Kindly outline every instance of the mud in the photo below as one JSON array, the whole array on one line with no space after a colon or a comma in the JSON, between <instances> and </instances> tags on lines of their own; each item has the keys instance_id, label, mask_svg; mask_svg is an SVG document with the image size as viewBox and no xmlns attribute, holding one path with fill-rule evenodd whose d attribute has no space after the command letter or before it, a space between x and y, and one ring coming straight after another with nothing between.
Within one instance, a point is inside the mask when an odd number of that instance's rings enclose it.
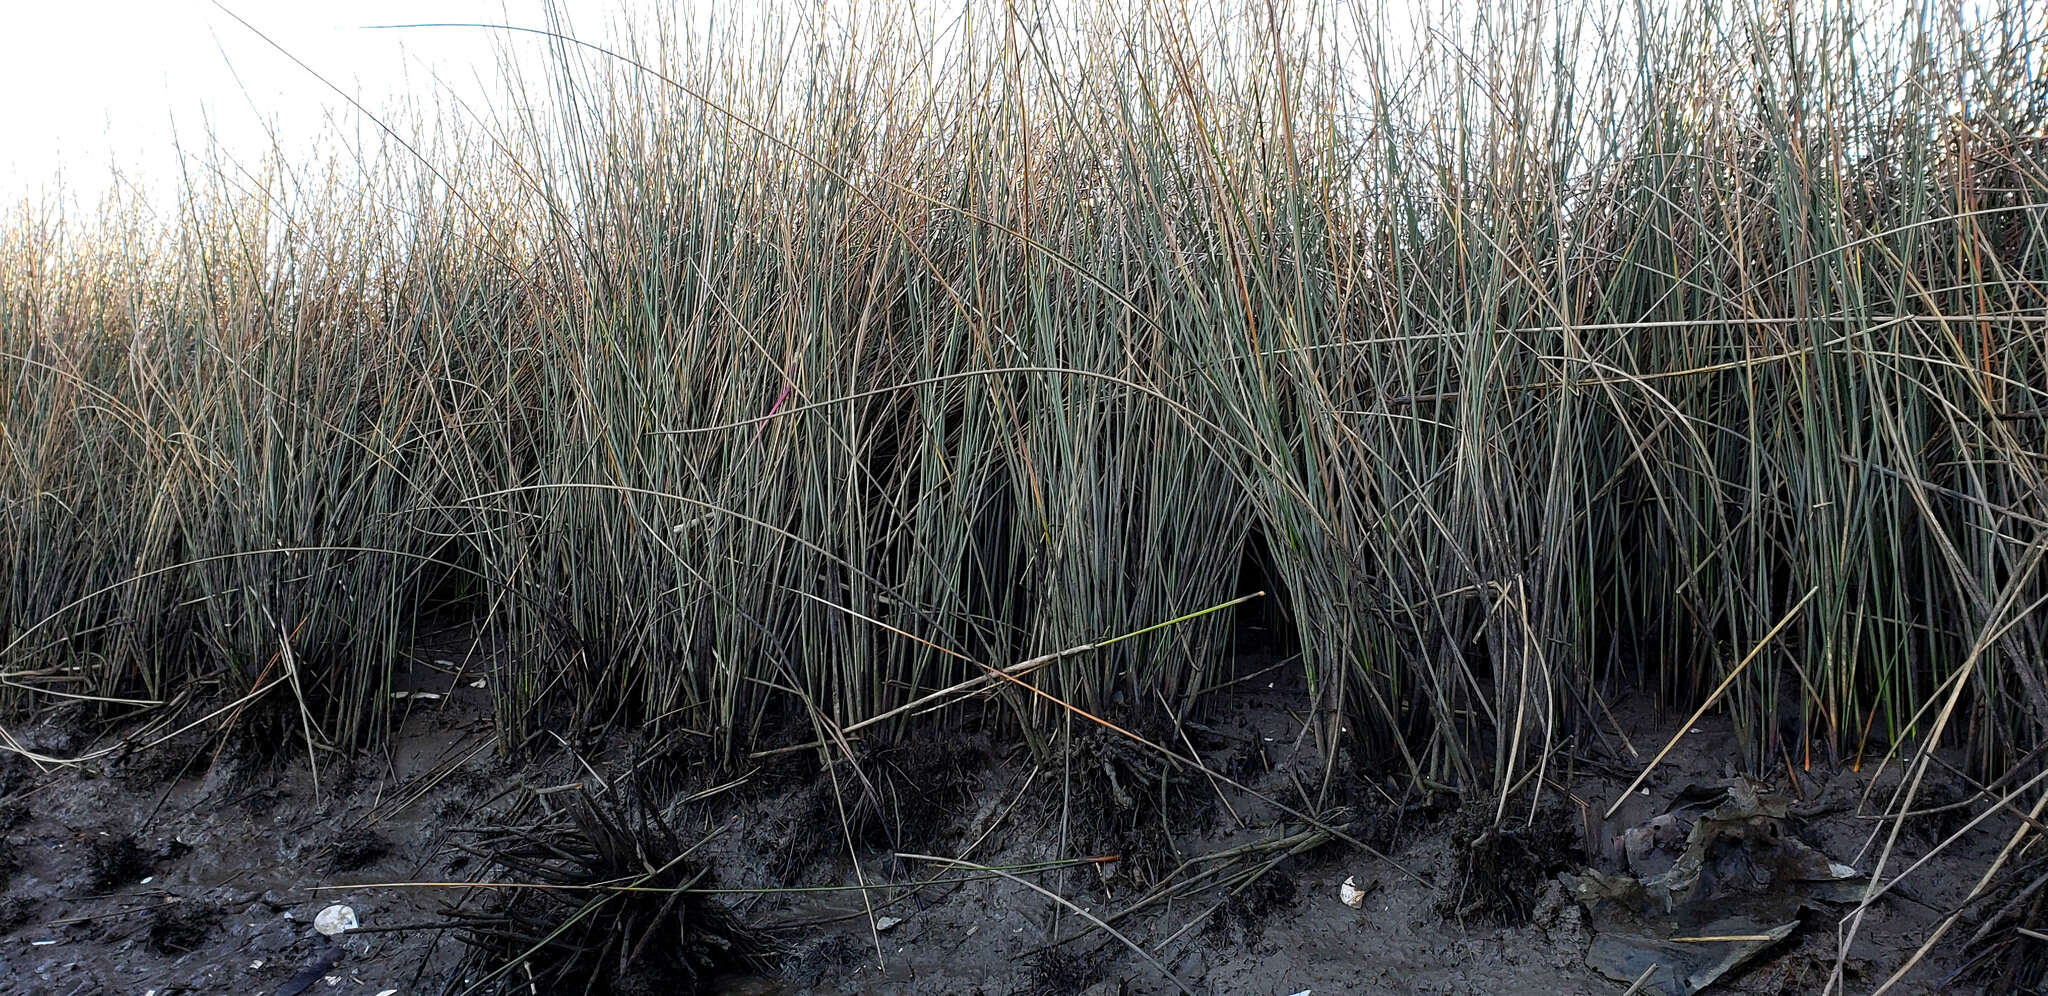
<instances>
[{"instance_id":1,"label":"mud","mask_svg":"<svg viewBox=\"0 0 2048 996\"><path fill-rule=\"evenodd\" d=\"M45 771L13 757L1 772L0 990L22 993L459 993L507 961L517 963L486 991L605 992L1112 994L1191 993L1617 993L1627 987L1587 966L1596 925L1564 884L1574 872L1626 872L1628 837L1701 786L1738 778L1734 734L1714 720L1693 729L1611 820L1600 816L1675 727L1648 708L1617 708L1637 756L1576 747L1561 752L1540 800L1518 791L1497 828L1498 798L1407 794L1389 774L1326 766L1293 688L1250 691L1181 728L1147 732L1179 741L1244 792L1077 721L1041 760L968 705L905 742L858 744L851 759L788 753L724 775L634 743L507 764L492 743L486 692L458 684L416 701L387 749L365 756L255 751L207 726L151 748ZM1849 992L1866 991L1893 971L1961 900L2013 825L2000 815L1969 831L1868 912L1846 963ZM1897 770L1786 771L1759 783L1789 802L1784 828L1831 860L1867 872L1888 824L1876 818ZM1818 904L1788 937L1715 984L1713 992L1815 992L1833 968L1840 905ZM2002 991L1966 973L2027 957L2004 947L1966 967L1973 928L2030 908L2022 880L1919 964L1897 992ZM685 903L655 892L560 935L549 931L593 895L464 887L483 880L580 887L624 880L694 888ZM1952 773L1934 797L1962 804L1900 840L1898 870L1983 810ZM60 714L14 734L33 750L86 752L96 743ZM649 950L666 953L669 975L565 967L591 951L614 968ZM310 925L333 902L352 906L362 926L330 943ZM1364 898L1353 908L1339 898L1347 878ZM1386 853L1372 857L1331 832Z\"/></svg>"}]
</instances>

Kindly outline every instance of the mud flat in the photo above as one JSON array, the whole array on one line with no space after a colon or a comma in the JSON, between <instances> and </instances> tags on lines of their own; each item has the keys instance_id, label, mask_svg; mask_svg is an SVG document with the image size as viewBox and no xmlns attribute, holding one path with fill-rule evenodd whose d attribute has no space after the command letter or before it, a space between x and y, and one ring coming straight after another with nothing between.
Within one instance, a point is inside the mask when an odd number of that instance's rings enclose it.
<instances>
[{"instance_id":1,"label":"mud flat","mask_svg":"<svg viewBox=\"0 0 2048 996\"><path fill-rule=\"evenodd\" d=\"M1406 791L1396 770L1369 771L1341 753L1328 765L1302 721L1298 688L1248 690L1176 729L1145 731L1203 757L1205 773L1079 719L1050 741L1044 763L987 715L961 710L906 742L782 753L720 770L682 742L552 743L517 764L500 759L483 692L460 685L418 700L389 749L354 757L260 750L204 726L155 745L46 769L10 755L3 781L6 887L0 901L0 989L21 993L569 992L900 993L1617 993L1615 965L1660 949L1722 961L1716 992L1817 992L1836 965L1838 927L1892 824L1880 818L1899 766L1817 765L1756 780L1735 769L1733 734L1713 720L1691 729L1611 819L1601 818L1677 720L1620 708L1621 727L1559 751L1541 796L1492 797ZM1962 834L1867 911L1842 966L1850 991L1866 991L1894 971L1965 894L2013 824L1997 813ZM1754 914L1747 945L1685 937L1684 909L1660 936L1592 900L1593 886L1669 876L1699 844L1682 899L1701 917ZM1923 794L1953 807L1904 828L1887 878L1962 828L1987 807L1941 766ZM1919 961L1895 992L1996 991L1962 929ZM73 757L99 748L55 717L20 735L38 753ZM330 939L313 928L322 909L347 905L359 926ZM1641 991L1681 991L1685 974L1653 975Z\"/></svg>"}]
</instances>

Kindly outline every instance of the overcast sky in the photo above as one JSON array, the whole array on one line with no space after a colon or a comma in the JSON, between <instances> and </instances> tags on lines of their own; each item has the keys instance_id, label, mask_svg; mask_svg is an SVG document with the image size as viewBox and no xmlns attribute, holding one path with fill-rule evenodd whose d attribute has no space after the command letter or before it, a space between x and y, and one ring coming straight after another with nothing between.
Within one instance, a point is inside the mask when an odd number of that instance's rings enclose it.
<instances>
[{"instance_id":1,"label":"overcast sky","mask_svg":"<svg viewBox=\"0 0 2048 996\"><path fill-rule=\"evenodd\" d=\"M273 128L289 157L300 158L312 151L333 120L354 131L354 113L335 91L234 18L231 11L368 106L383 111L405 94L431 106L452 92L475 107L487 107L500 95L498 56L503 45L538 54L539 41L474 30L365 30L368 25L447 21L545 25L545 0L223 0L225 10L210 0L10 0L0 15L0 177L0 209L10 209L24 198L43 198L59 182L69 198L89 207L117 177L167 187L176 174L176 148L200 149L212 133L238 161L260 160ZM559 0L579 37L608 40L622 22L651 23L655 11L670 11L684 26L707 17L747 18L772 5L787 11L815 11L821 0ZM885 8L897 3L956 11L966 0L823 0L828 7ZM1464 6L1525 13L1533 7L1507 0L1473 0ZM1454 0L1384 1L1390 13ZM1093 6L1106 0L1022 0L1022 4ZM1307 3L1376 6L1375 0L1297 0ZM1873 12L1898 0L1868 0L1856 7ZM1553 11L1601 0L1554 0ZM1405 35L1414 28L1390 22L1388 30ZM1209 0L1173 0L1201 7ZM1987 0L1964 0L1966 10ZM1650 0L1653 9L1674 0Z\"/></svg>"},{"instance_id":2,"label":"overcast sky","mask_svg":"<svg viewBox=\"0 0 2048 996\"><path fill-rule=\"evenodd\" d=\"M210 131L241 156L267 147L267 132L274 124L288 151L303 151L343 101L328 87L208 0L24 0L7 4L0 23L0 159L0 204L45 191L56 178L88 205L106 188L114 165L131 177L164 177L175 163L174 141L196 148ZM380 109L401 94L431 95L437 75L467 97L494 92L495 60L490 32L457 30L373 31L362 26L394 22L477 21L541 25L540 0L352 0L325 4L307 0L223 0L227 6L334 83ZM579 31L599 31L620 16L620 0L569 3Z\"/></svg>"},{"instance_id":3,"label":"overcast sky","mask_svg":"<svg viewBox=\"0 0 2048 996\"><path fill-rule=\"evenodd\" d=\"M0 207L61 185L68 198L90 206L116 177L166 186L175 174L178 144L196 150L215 135L237 161L259 160L273 128L288 155L304 156L336 117L353 130L354 113L329 85L279 52L257 30L373 110L385 110L402 94L430 106L450 91L481 108L500 98L498 54L507 43L522 52L540 53L538 39L485 31L444 29L366 30L370 25L431 22L491 22L540 27L546 23L547 0L157 0L11 0L0 13L0 121ZM687 28L708 18L764 24L770 8L801 18L823 7L835 21L849 10L915 9L930 28L943 32L969 0L557 0L577 36L600 41L616 37L620 24L649 25L660 11ZM1019 7L1077 8L1139 0L1019 0ZM1207 8L1213 0L1174 0L1177 9ZM1341 7L1360 0L1283 0ZM1001 10L1000 0L985 0L983 10ZM1389 0L1392 11L1411 5Z\"/></svg>"}]
</instances>

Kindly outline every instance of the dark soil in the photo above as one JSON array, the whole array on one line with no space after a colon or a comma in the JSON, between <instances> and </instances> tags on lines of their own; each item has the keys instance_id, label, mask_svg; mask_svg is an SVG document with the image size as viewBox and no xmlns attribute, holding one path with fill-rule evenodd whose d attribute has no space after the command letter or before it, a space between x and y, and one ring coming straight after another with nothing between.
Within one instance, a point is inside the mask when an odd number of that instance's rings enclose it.
<instances>
[{"instance_id":1,"label":"dark soil","mask_svg":"<svg viewBox=\"0 0 2048 996\"><path fill-rule=\"evenodd\" d=\"M1436 906L1438 914L1455 921L1514 926L1530 923L1545 881L1587 863L1578 821L1561 806L1548 806L1530 819L1509 816L1498 820L1490 801L1481 799L1465 807L1448 829L1445 842L1451 864L1449 882Z\"/></svg>"},{"instance_id":2,"label":"dark soil","mask_svg":"<svg viewBox=\"0 0 2048 996\"><path fill-rule=\"evenodd\" d=\"M200 949L220 923L222 912L216 905L201 901L172 901L164 902L151 914L146 938L148 949L159 956L174 958Z\"/></svg>"},{"instance_id":3,"label":"dark soil","mask_svg":"<svg viewBox=\"0 0 2048 996\"><path fill-rule=\"evenodd\" d=\"M104 829L87 838L86 862L90 887L96 892L107 892L145 877L155 862L151 853L143 848L131 832Z\"/></svg>"},{"instance_id":4,"label":"dark soil","mask_svg":"<svg viewBox=\"0 0 2048 996\"><path fill-rule=\"evenodd\" d=\"M1220 944L1244 947L1253 946L1263 939L1266 923L1280 913L1291 908L1299 898L1299 885L1293 876L1283 871L1274 870L1265 872L1252 879L1245 890L1229 897L1210 914L1209 929Z\"/></svg>"},{"instance_id":5,"label":"dark soil","mask_svg":"<svg viewBox=\"0 0 2048 996\"><path fill-rule=\"evenodd\" d=\"M1623 868L1622 837L1699 785L1733 776L1734 733L1711 721L1690 732L1611 820L1600 815L1674 729L1649 710L1619 713L1638 755L1576 751L1538 801L1522 788L1503 809L1493 792L1414 794L1392 772L1329 768L1302 723L1301 690L1278 686L1246 694L1181 729L1146 731L1159 742L1192 744L1209 767L1257 791L1247 794L1077 721L1069 750L1036 767L1028 750L985 732L975 705L937 716L912 740L859 742L851 759L787 753L732 772L695 755L638 744L500 762L487 719L488 691L458 685L416 705L385 749L350 761L322 753L317 783L304 752L246 750L217 730L178 742L175 764L141 750L39 772L9 765L0 816L13 873L0 892L0 990L14 994L451 992L510 965L493 992L1145 994L1154 993L1616 993L1625 987L1586 966L1593 926L1559 874ZM2040 979L2041 959L2012 929L2040 929L2047 864L2029 860L1894 992L2014 992L2014 979ZM1867 990L1897 967L1960 900L2013 825L1997 815L1964 834L1868 912L1848 962L1850 991ZM1834 861L1867 871L1889 825L1875 819L1898 771L1805 770L1774 784L1798 802L1788 828ZM1800 932L1718 984L1719 992L1812 993L1833 969L1840 905L1806 912ZM96 745L54 719L13 734L32 749L92 754ZM332 942L310 927L324 906L348 904L362 925ZM1892 875L1942 840L1908 832L1888 867ZM1970 817L1984 811L1959 782L1942 789ZM1388 853L1382 861L1334 838L1332 828ZM461 888L463 882L516 882L551 889ZM1090 923L1106 919L1147 958ZM1347 878L1362 897L1354 908L1339 899ZM589 888L624 883L656 890L624 893Z\"/></svg>"},{"instance_id":6,"label":"dark soil","mask_svg":"<svg viewBox=\"0 0 2048 996\"><path fill-rule=\"evenodd\" d=\"M784 763L772 781L797 788L787 796L795 805L781 807L768 832L779 844L769 862L773 879L790 887L812 875L842 871L855 851L920 851L943 839L973 812L978 775L986 769L991 750L987 737L955 729L921 732L900 742L858 746L853 760L837 759L826 765ZM791 768L807 771L800 779L791 779Z\"/></svg>"},{"instance_id":7,"label":"dark soil","mask_svg":"<svg viewBox=\"0 0 2048 996\"><path fill-rule=\"evenodd\" d=\"M1072 787L1063 803L1068 836L1080 856L1114 856L1091 872L1077 872L1077 881L1086 883L1086 873L1098 876L1101 885L1140 889L1157 883L1179 866L1183 858L1175 844L1175 829L1206 824L1211 790L1193 770L1170 765L1158 754L1112 731L1091 726L1074 736L1063 769Z\"/></svg>"}]
</instances>

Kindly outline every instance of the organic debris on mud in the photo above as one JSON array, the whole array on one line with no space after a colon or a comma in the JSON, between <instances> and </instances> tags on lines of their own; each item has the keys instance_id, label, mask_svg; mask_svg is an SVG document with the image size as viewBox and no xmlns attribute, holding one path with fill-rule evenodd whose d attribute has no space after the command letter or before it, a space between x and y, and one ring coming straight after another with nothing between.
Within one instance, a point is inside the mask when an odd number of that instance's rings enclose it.
<instances>
[{"instance_id":1,"label":"organic debris on mud","mask_svg":"<svg viewBox=\"0 0 2048 996\"><path fill-rule=\"evenodd\" d=\"M90 839L87 851L87 864L90 885L96 892L108 892L124 886L131 886L148 875L153 862L153 855L140 844L132 833L103 831Z\"/></svg>"},{"instance_id":2,"label":"organic debris on mud","mask_svg":"<svg viewBox=\"0 0 2048 996\"><path fill-rule=\"evenodd\" d=\"M1015 991L1011 996L1077 996L1094 984L1100 974L1094 957L1062 948L1052 948L1038 953L1031 959L1028 979L1025 986Z\"/></svg>"},{"instance_id":3,"label":"organic debris on mud","mask_svg":"<svg viewBox=\"0 0 2048 996\"><path fill-rule=\"evenodd\" d=\"M146 938L149 949L157 954L169 957L184 955L200 948L218 926L222 918L222 910L214 904L202 901L183 901L171 900L157 907L150 915Z\"/></svg>"},{"instance_id":4,"label":"organic debris on mud","mask_svg":"<svg viewBox=\"0 0 2048 996\"><path fill-rule=\"evenodd\" d=\"M0 900L0 935L10 934L32 921L41 909L43 902L40 898L28 896L9 896Z\"/></svg>"},{"instance_id":5,"label":"organic debris on mud","mask_svg":"<svg viewBox=\"0 0 2048 996\"><path fill-rule=\"evenodd\" d=\"M1361 816L1350 832L1354 838L1379 851L1390 853L1403 849L1409 841L1438 829L1445 820L1458 812L1456 795L1445 792L1418 789L1411 783L1393 776L1378 780L1362 777L1348 779L1350 809Z\"/></svg>"},{"instance_id":6,"label":"organic debris on mud","mask_svg":"<svg viewBox=\"0 0 2048 996\"><path fill-rule=\"evenodd\" d=\"M700 992L723 973L766 970L773 944L704 891L714 884L710 870L690 859L696 842L686 842L633 781L627 779L601 797L580 791L534 824L500 826L463 846L520 887L507 888L480 913L451 906L445 913L459 925L468 951L460 975L471 987L490 979L501 992Z\"/></svg>"},{"instance_id":7,"label":"organic debris on mud","mask_svg":"<svg viewBox=\"0 0 2048 996\"><path fill-rule=\"evenodd\" d=\"M8 832L18 828L29 819L30 813L26 805L16 800L11 799L0 803L0 832Z\"/></svg>"},{"instance_id":8,"label":"organic debris on mud","mask_svg":"<svg viewBox=\"0 0 2048 996\"><path fill-rule=\"evenodd\" d=\"M840 747L783 754L735 770L620 743L601 755L544 754L508 765L487 751L488 727L456 709L415 719L391 756L364 764L353 788L343 759L322 760L324 795L316 796L303 759L281 754L269 769L231 749L160 792L138 793L79 768L47 773L0 802L24 823L7 837L24 867L0 899L0 935L11 934L0 991L55 996L84 991L294 992L355 991L530 993L726 991L806 996L1172 992L1167 976L1069 911L1011 879L929 868L897 857L904 849L1004 868L1111 923L1198 992L1617 992L1585 958L1603 925L1548 868L1578 873L1581 811L1545 809L1534 827L1514 818L1493 828L1494 798L1458 810L1453 792L1405 792L1399 774L1326 763L1277 694L1187 724L1197 754L1265 797L1218 784L1114 733L1077 726L1072 751L997 750L975 732L853 742L854 765ZM2000 883L1902 991L1926 991L1951 978L1989 992L2023 992L2040 971L2031 961L2045 866L2021 850ZM1729 798L1726 784L1668 796L1671 787L1709 782L1727 761L1711 733L1692 737L1664 765L1673 776L1630 798L1634 810L1595 835L1617 853L1598 867L1623 871L1624 836L1656 846L1656 816L1676 811L1694 823ZM1858 953L1892 968L1961 897L1984 849L1936 855L1917 883L1926 902L1874 905ZM1762 953L1716 984L1753 995L1809 993L1833 968L1832 931L1807 930ZM1801 780L1829 793L1804 798L1781 829L1847 856L1869 830L1848 814L1873 776L1849 772ZM330 942L312 932L314 912L334 902L360 910L366 928ZM796 892L773 892L783 846L821 841L815 858L794 871ZM1569 790L1580 799L1611 800L1630 775L1578 775ZM470 887L391 889L367 883L417 878ZM1344 846L1331 829L1392 855L1391 865ZM1308 823L1270 804L1324 802ZM1961 941L1982 923L1971 966L1958 965ZM835 776L856 825L842 826L830 783ZM1769 839L1760 830L1734 839L1750 854ZM750 889L744 899L674 889Z\"/></svg>"},{"instance_id":9,"label":"organic debris on mud","mask_svg":"<svg viewBox=\"0 0 2048 996\"><path fill-rule=\"evenodd\" d=\"M1588 910L1596 933L1587 956L1588 964L1617 981L1634 982L1648 975L1643 991L1679 995L1698 991L1791 937L1806 914L1824 904L1856 901L1865 886L1855 869L1836 863L1795 835L1788 820L1792 802L1766 785L1742 776L1688 787L1678 793L1668 811L1624 832L1620 841L1628 872L1610 874L1593 868L1566 881Z\"/></svg>"},{"instance_id":10,"label":"organic debris on mud","mask_svg":"<svg viewBox=\"0 0 2048 996\"><path fill-rule=\"evenodd\" d=\"M1113 856L1117 859L1094 867L1100 882L1138 888L1153 885L1180 864L1173 837L1201 822L1208 786L1200 781L1200 776L1168 764L1163 758L1116 733L1092 728L1073 737L1066 763L1071 780L1071 798L1068 808L1073 844L1083 856Z\"/></svg>"},{"instance_id":11,"label":"organic debris on mud","mask_svg":"<svg viewBox=\"0 0 2048 996\"><path fill-rule=\"evenodd\" d=\"M1577 822L1560 807L1546 806L1531 820L1496 820L1493 800L1477 800L1463 808L1448 829L1452 880L1437 901L1437 913L1449 919L1500 925L1528 924L1547 879L1584 863Z\"/></svg>"},{"instance_id":12,"label":"organic debris on mud","mask_svg":"<svg viewBox=\"0 0 2048 996\"><path fill-rule=\"evenodd\" d=\"M1257 943L1263 938L1268 920L1294 905L1300 891L1294 876L1276 868L1258 875L1242 890L1224 900L1210 915L1208 928L1212 935L1223 942L1248 947Z\"/></svg>"},{"instance_id":13,"label":"organic debris on mud","mask_svg":"<svg viewBox=\"0 0 2048 996\"><path fill-rule=\"evenodd\" d=\"M2048 993L2048 951L2041 938L2048 935L2048 857L2036 856L2018 861L2001 871L1974 915L1965 922L1972 931L1964 947L1970 958L1960 975L1993 991L2021 994ZM2027 851L2038 851L2038 835L2027 844Z\"/></svg>"},{"instance_id":14,"label":"organic debris on mud","mask_svg":"<svg viewBox=\"0 0 2048 996\"><path fill-rule=\"evenodd\" d=\"M770 871L779 883L791 886L809 872L844 865L849 850L922 851L945 836L972 808L975 787L972 774L986 767L990 748L985 737L931 730L897 741L854 747L852 759L836 757L828 768L816 768L800 792L801 803L779 819L772 831L779 844Z\"/></svg>"},{"instance_id":15,"label":"organic debris on mud","mask_svg":"<svg viewBox=\"0 0 2048 996\"><path fill-rule=\"evenodd\" d=\"M781 974L784 981L801 989L809 989L841 975L850 967L860 962L866 954L852 937L842 934L832 934L796 944L783 963Z\"/></svg>"},{"instance_id":16,"label":"organic debris on mud","mask_svg":"<svg viewBox=\"0 0 2048 996\"><path fill-rule=\"evenodd\" d=\"M385 857L392 849L391 841L372 831L351 831L343 834L323 848L322 866L330 873L342 873L358 871Z\"/></svg>"}]
</instances>

